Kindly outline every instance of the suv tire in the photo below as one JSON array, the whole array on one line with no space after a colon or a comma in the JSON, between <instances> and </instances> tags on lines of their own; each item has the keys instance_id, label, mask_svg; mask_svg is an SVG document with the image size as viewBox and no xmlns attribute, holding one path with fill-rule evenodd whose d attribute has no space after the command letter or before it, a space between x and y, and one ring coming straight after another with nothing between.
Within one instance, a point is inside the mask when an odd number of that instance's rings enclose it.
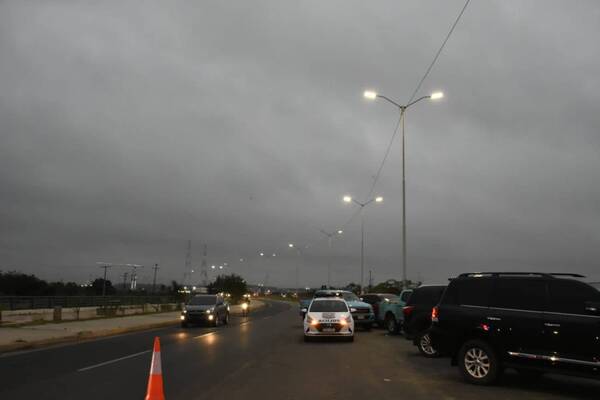
<instances>
[{"instance_id":1,"label":"suv tire","mask_svg":"<svg viewBox=\"0 0 600 400\"><path fill-rule=\"evenodd\" d=\"M227 312L225 316L225 320L224 318L223 322L226 326L227 325L229 324L229 312Z\"/></svg>"},{"instance_id":2,"label":"suv tire","mask_svg":"<svg viewBox=\"0 0 600 400\"><path fill-rule=\"evenodd\" d=\"M464 343L458 353L458 365L463 376L467 382L480 385L491 385L497 380L502 370L497 355L491 346L483 340L474 339Z\"/></svg>"},{"instance_id":3,"label":"suv tire","mask_svg":"<svg viewBox=\"0 0 600 400\"><path fill-rule=\"evenodd\" d=\"M417 346L420 352L424 357L429 358L435 358L439 357L439 353L432 343L429 333L426 332L419 335L416 340Z\"/></svg>"},{"instance_id":4,"label":"suv tire","mask_svg":"<svg viewBox=\"0 0 600 400\"><path fill-rule=\"evenodd\" d=\"M392 335L398 334L399 330L399 325L393 315L388 314L386 317L385 321L385 325L387 330L389 334L394 334Z\"/></svg>"}]
</instances>

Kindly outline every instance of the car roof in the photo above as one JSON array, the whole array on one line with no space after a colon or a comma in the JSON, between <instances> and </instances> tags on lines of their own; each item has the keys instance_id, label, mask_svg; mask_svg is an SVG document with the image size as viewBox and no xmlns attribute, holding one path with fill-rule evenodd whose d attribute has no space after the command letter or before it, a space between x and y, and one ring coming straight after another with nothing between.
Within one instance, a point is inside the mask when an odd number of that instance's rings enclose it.
<instances>
[{"instance_id":1,"label":"car roof","mask_svg":"<svg viewBox=\"0 0 600 400\"><path fill-rule=\"evenodd\" d=\"M312 300L314 301L340 301L344 302L346 301L342 298L338 297L317 297Z\"/></svg>"}]
</instances>

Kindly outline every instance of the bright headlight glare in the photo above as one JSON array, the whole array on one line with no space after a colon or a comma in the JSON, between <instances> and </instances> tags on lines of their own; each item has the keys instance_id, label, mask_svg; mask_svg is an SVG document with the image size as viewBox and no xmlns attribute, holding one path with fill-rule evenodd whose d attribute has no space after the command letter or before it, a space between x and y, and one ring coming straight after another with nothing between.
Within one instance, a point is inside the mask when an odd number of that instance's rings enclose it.
<instances>
[{"instance_id":1,"label":"bright headlight glare","mask_svg":"<svg viewBox=\"0 0 600 400\"><path fill-rule=\"evenodd\" d=\"M213 315L209 315L208 318L208 319L212 321L214 317Z\"/></svg>"},{"instance_id":2,"label":"bright headlight glare","mask_svg":"<svg viewBox=\"0 0 600 400\"><path fill-rule=\"evenodd\" d=\"M181 315L180 318L181 320L185 320L186 316L185 318L185 315Z\"/></svg>"},{"instance_id":3,"label":"bright headlight glare","mask_svg":"<svg viewBox=\"0 0 600 400\"><path fill-rule=\"evenodd\" d=\"M210 309L206 310L206 314L210 314L212 311L213 310Z\"/></svg>"}]
</instances>

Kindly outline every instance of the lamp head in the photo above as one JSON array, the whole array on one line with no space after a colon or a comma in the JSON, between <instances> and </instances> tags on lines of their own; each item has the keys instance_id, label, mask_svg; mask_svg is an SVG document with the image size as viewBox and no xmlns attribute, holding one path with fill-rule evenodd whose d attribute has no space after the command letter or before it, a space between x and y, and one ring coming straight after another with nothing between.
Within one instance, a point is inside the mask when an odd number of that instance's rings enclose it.
<instances>
[{"instance_id":1,"label":"lamp head","mask_svg":"<svg viewBox=\"0 0 600 400\"><path fill-rule=\"evenodd\" d=\"M363 96L367 99L371 100L375 100L377 97L377 92L369 90L365 90L367 91L364 91Z\"/></svg>"}]
</instances>

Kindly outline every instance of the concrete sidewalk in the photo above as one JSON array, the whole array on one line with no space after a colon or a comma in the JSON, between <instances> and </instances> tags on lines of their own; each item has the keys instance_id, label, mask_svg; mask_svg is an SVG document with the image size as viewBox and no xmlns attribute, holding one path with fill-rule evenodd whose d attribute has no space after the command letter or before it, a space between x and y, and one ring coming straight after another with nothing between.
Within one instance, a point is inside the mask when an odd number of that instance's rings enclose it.
<instances>
[{"instance_id":1,"label":"concrete sidewalk","mask_svg":"<svg viewBox=\"0 0 600 400\"><path fill-rule=\"evenodd\" d=\"M5 352L33 348L60 343L78 341L136 331L175 325L179 323L181 312L172 312L149 314L112 318L106 318L72 322L54 323L16 327L0 327L0 352ZM252 300L249 310L254 311L265 306L264 301ZM231 306L230 315L242 315L241 305Z\"/></svg>"}]
</instances>

